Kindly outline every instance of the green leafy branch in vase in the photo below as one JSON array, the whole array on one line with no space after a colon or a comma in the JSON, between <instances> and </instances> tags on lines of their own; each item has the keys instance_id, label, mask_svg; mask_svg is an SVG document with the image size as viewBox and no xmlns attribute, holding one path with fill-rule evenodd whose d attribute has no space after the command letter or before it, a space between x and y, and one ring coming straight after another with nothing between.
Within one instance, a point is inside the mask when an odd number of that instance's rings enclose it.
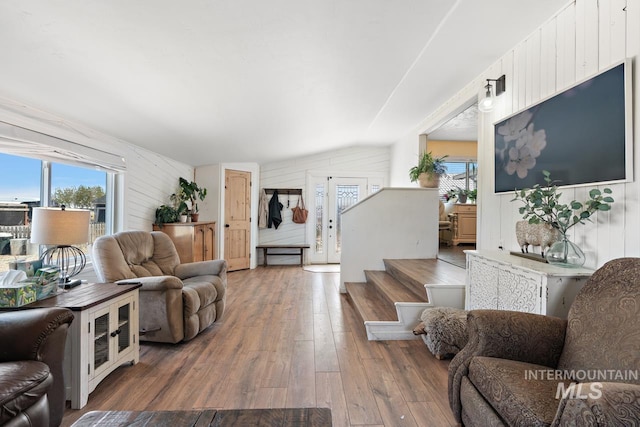
<instances>
[{"instance_id":1,"label":"green leafy branch in vase","mask_svg":"<svg viewBox=\"0 0 640 427\"><path fill-rule=\"evenodd\" d=\"M521 200L525 205L519 208L519 213L531 224L547 223L559 231L566 240L566 232L577 223L584 224L596 211L609 211L614 200L611 196L612 192L609 188L605 188L601 191L596 188L589 190L589 199L582 203L574 200L567 204L559 203L562 193L558 193L557 181L552 180L548 171L542 171L547 186L534 185L532 189L524 189L515 192L515 197L512 201Z\"/></svg>"}]
</instances>

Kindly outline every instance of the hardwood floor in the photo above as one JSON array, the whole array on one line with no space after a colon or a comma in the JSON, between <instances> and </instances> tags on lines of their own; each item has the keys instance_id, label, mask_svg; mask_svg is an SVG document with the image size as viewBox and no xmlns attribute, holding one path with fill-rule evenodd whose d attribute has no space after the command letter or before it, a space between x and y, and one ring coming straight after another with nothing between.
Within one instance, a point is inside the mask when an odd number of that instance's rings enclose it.
<instances>
[{"instance_id":1,"label":"hardwood floor","mask_svg":"<svg viewBox=\"0 0 640 427\"><path fill-rule=\"evenodd\" d=\"M94 410L179 410L211 408L221 409L300 407L331 407L334 426L445 426L456 425L449 408L447 394L447 370L449 362L435 359L421 340L372 342L367 340L363 324L348 298L338 291L339 273L309 273L298 267L272 266L229 273L226 318L189 342L177 345L142 344L140 362L134 366L123 366L112 373L90 394L88 405L81 410L66 409L62 426L69 426L86 412Z\"/></svg>"}]
</instances>

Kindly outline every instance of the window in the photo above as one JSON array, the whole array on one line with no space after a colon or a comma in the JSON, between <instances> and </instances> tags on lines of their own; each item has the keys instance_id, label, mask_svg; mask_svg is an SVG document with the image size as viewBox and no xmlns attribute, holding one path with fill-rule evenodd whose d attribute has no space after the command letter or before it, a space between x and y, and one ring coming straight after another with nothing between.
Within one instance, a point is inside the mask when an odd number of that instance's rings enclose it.
<instances>
[{"instance_id":1,"label":"window","mask_svg":"<svg viewBox=\"0 0 640 427\"><path fill-rule=\"evenodd\" d=\"M440 177L439 194L442 199L448 191L458 188L469 190L473 190L477 189L477 163L473 162L446 162L447 172L446 174Z\"/></svg>"},{"instance_id":2,"label":"window","mask_svg":"<svg viewBox=\"0 0 640 427\"><path fill-rule=\"evenodd\" d=\"M107 225L111 207L107 203L108 173L99 170L0 153L0 272L8 270L10 261L19 260L34 260L39 258L39 248L29 242L31 214L33 207L46 206L59 206L63 204L69 207L87 209L91 210L90 233L90 240L87 244L78 245L89 258L91 253L90 244L98 237L111 231Z\"/></svg>"}]
</instances>

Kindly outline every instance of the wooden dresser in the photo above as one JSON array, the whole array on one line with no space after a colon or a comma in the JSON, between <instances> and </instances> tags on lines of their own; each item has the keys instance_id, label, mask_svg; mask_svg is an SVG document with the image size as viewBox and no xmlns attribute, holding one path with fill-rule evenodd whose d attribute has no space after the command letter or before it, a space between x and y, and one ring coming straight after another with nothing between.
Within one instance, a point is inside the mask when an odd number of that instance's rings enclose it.
<instances>
[{"instance_id":1,"label":"wooden dresser","mask_svg":"<svg viewBox=\"0 0 640 427\"><path fill-rule=\"evenodd\" d=\"M450 215L452 224L452 229L453 237L452 241L453 245L457 245L461 243L476 243L476 232L477 204L455 204L453 211Z\"/></svg>"},{"instance_id":2,"label":"wooden dresser","mask_svg":"<svg viewBox=\"0 0 640 427\"><path fill-rule=\"evenodd\" d=\"M160 228L156 225L153 226L154 231L161 231L168 235L172 240L179 254L181 263L202 261L215 259L216 255L216 222L193 222L191 223L173 223L165 224Z\"/></svg>"}]
</instances>

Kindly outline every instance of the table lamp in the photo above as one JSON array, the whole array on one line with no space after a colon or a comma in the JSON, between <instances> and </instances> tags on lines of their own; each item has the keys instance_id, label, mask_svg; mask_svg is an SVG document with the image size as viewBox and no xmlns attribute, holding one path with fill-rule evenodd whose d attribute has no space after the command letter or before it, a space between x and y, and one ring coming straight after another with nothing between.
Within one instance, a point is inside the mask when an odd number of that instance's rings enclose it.
<instances>
[{"instance_id":1,"label":"table lamp","mask_svg":"<svg viewBox=\"0 0 640 427\"><path fill-rule=\"evenodd\" d=\"M31 229L31 242L36 244L53 245L42 254L41 258L44 264L54 265L60 267L60 287L70 288L81 284L80 280L70 280L70 278L80 273L86 264L86 257L81 249L71 245L87 243L89 239L89 231L90 211L78 209L68 209L63 205L59 208L38 207L33 209Z\"/></svg>"}]
</instances>

